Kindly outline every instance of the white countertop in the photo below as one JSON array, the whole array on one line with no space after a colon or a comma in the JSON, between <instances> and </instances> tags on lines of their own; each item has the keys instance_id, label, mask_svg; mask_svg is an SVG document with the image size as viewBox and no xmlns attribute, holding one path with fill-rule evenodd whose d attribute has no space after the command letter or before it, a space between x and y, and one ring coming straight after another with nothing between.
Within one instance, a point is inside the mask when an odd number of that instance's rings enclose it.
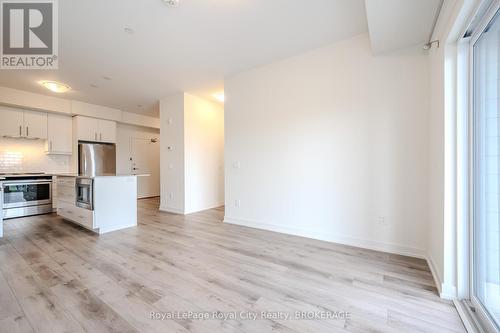
<instances>
[{"instance_id":1,"label":"white countertop","mask_svg":"<svg viewBox=\"0 0 500 333\"><path fill-rule=\"evenodd\" d=\"M139 177L147 177L151 175L149 174L137 174L133 175L129 174L105 174L93 176L84 175L80 174L72 173L54 173L56 174L52 174L52 176L67 177L86 178L90 178L111 177L134 177L132 176Z\"/></svg>"}]
</instances>

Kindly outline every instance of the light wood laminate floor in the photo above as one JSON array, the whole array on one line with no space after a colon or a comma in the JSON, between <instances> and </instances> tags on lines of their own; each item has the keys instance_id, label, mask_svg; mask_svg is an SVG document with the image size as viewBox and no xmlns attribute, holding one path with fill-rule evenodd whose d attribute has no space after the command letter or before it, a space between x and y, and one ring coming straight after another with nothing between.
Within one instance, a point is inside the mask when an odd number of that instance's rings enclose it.
<instances>
[{"instance_id":1,"label":"light wood laminate floor","mask_svg":"<svg viewBox=\"0 0 500 333\"><path fill-rule=\"evenodd\" d=\"M139 200L139 227L97 236L54 215L47 215L5 221L5 238L0 240L0 332L271 332L465 332L453 304L438 297L429 268L424 260L405 257L226 224L222 223L223 209L215 209L186 216L158 212L158 199ZM336 312L343 318L320 320L299 320L294 317L296 311L330 316ZM276 318L245 320L240 316L263 313L270 316L293 314L290 319ZM152 313L168 316L180 313L173 319L150 319ZM221 315L236 316L227 320L219 319ZM202 320L192 316L211 316Z\"/></svg>"}]
</instances>

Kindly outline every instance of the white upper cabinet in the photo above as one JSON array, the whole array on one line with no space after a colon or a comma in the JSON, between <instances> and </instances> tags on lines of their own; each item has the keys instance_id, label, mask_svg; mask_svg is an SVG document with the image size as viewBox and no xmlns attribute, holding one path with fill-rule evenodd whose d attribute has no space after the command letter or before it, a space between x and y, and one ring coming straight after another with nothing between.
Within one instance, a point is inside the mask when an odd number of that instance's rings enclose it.
<instances>
[{"instance_id":1,"label":"white upper cabinet","mask_svg":"<svg viewBox=\"0 0 500 333\"><path fill-rule=\"evenodd\" d=\"M116 141L116 122L112 121L103 120L99 120L99 141L102 142L111 143L115 143Z\"/></svg>"},{"instance_id":2,"label":"white upper cabinet","mask_svg":"<svg viewBox=\"0 0 500 333\"><path fill-rule=\"evenodd\" d=\"M1 119L0 124L0 135L4 137L20 138L39 139L45 140L47 137L47 113L34 111L28 111L0 106L0 115Z\"/></svg>"},{"instance_id":3,"label":"white upper cabinet","mask_svg":"<svg viewBox=\"0 0 500 333\"><path fill-rule=\"evenodd\" d=\"M43 139L43 140L47 139L47 113L32 111L24 111L24 137L31 139Z\"/></svg>"},{"instance_id":4,"label":"white upper cabinet","mask_svg":"<svg viewBox=\"0 0 500 333\"><path fill-rule=\"evenodd\" d=\"M23 117L24 111L22 110L16 109L0 106L0 135L3 137L17 137L15 138L23 137Z\"/></svg>"},{"instance_id":5,"label":"white upper cabinet","mask_svg":"<svg viewBox=\"0 0 500 333\"><path fill-rule=\"evenodd\" d=\"M98 131L98 125L99 127L98 119L80 116L76 116L75 119L76 126L75 127L77 135L77 140L88 141L97 141L98 137L97 135Z\"/></svg>"},{"instance_id":6,"label":"white upper cabinet","mask_svg":"<svg viewBox=\"0 0 500 333\"><path fill-rule=\"evenodd\" d=\"M116 122L112 121L98 119L81 116L76 116L75 119L76 123L77 139L83 141L99 142L114 143L116 142Z\"/></svg>"},{"instance_id":7,"label":"white upper cabinet","mask_svg":"<svg viewBox=\"0 0 500 333\"><path fill-rule=\"evenodd\" d=\"M72 117L63 115L53 114L48 114L48 128L47 132L48 136L47 141L47 150L46 148L48 154L61 154L72 155Z\"/></svg>"}]
</instances>

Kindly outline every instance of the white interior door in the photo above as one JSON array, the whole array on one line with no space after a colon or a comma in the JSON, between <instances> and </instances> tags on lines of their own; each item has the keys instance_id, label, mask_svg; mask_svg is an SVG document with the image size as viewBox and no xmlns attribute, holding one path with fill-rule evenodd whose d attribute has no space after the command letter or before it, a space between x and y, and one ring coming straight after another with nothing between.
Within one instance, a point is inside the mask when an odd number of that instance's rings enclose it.
<instances>
[{"instance_id":1,"label":"white interior door","mask_svg":"<svg viewBox=\"0 0 500 333\"><path fill-rule=\"evenodd\" d=\"M131 174L149 174L149 177L138 177L138 196L139 198L159 196L160 192L160 155L159 142L151 139L137 138L131 137Z\"/></svg>"}]
</instances>

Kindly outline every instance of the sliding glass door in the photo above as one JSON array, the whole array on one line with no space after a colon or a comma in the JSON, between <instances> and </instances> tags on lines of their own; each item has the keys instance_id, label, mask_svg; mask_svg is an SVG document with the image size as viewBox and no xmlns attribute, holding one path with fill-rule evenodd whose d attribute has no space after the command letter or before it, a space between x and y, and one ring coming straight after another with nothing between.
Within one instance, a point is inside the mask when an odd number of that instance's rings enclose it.
<instances>
[{"instance_id":1,"label":"sliding glass door","mask_svg":"<svg viewBox=\"0 0 500 333\"><path fill-rule=\"evenodd\" d=\"M472 293L471 297L479 316L485 327L498 330L500 326L500 98L500 14L495 7L495 12L490 12L489 21L473 45L473 174L473 182L472 257Z\"/></svg>"}]
</instances>

